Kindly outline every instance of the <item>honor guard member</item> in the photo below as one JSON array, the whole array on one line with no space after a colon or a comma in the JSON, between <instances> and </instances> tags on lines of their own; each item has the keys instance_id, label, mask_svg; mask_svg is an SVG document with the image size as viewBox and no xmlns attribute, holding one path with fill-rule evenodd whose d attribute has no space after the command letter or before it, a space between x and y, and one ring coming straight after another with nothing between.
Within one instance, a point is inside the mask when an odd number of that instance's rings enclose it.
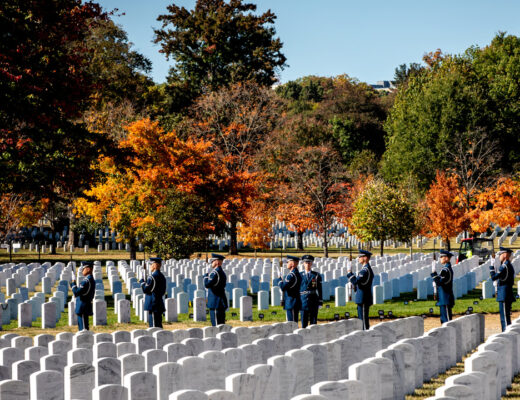
<instances>
[{"instance_id":1,"label":"honor guard member","mask_svg":"<svg viewBox=\"0 0 520 400\"><path fill-rule=\"evenodd\" d=\"M359 251L358 259L362 266L362 267L357 276L350 270L347 272L347 277L354 287L355 291L354 301L357 305L358 318L363 321L363 330L369 330L369 308L373 303L372 286L374 274L370 265L369 262L372 253L364 250Z\"/></svg>"},{"instance_id":2,"label":"honor guard member","mask_svg":"<svg viewBox=\"0 0 520 400\"><path fill-rule=\"evenodd\" d=\"M455 303L453 291L453 271L450 260L453 254L445 250L440 250L439 259L442 265L441 273L437 275L435 261L433 262L431 275L437 287L438 293L438 300L436 305L440 307L440 319L442 323L452 320L452 309Z\"/></svg>"},{"instance_id":3,"label":"honor guard member","mask_svg":"<svg viewBox=\"0 0 520 400\"><path fill-rule=\"evenodd\" d=\"M284 296L284 308L286 312L287 321L293 321L298 323L298 314L301 308L300 287L302 278L298 269L299 258L298 257L287 255L287 267L290 271L288 275L278 284Z\"/></svg>"},{"instance_id":4,"label":"honor guard member","mask_svg":"<svg viewBox=\"0 0 520 400\"><path fill-rule=\"evenodd\" d=\"M223 261L225 257L218 254L212 254L212 258L210 260L212 271L204 275L204 285L207 290L208 288L208 298L207 305L210 311L210 318L212 326L223 324L225 324L225 313L228 306L225 289L226 285L227 277L222 268Z\"/></svg>"},{"instance_id":5,"label":"honor guard member","mask_svg":"<svg viewBox=\"0 0 520 400\"><path fill-rule=\"evenodd\" d=\"M510 261L512 250L501 246L497 254L501 263L500 267L498 268L498 272L495 272L493 265L490 265L490 276L493 281L498 281L496 299L499 304L499 309L502 331L505 331L507 325L511 325L511 310L512 302L516 301L513 290L515 275L514 267L512 265Z\"/></svg>"},{"instance_id":6,"label":"honor guard member","mask_svg":"<svg viewBox=\"0 0 520 400\"><path fill-rule=\"evenodd\" d=\"M165 310L165 307L163 297L166 292L166 280L161 271L162 258L151 258L148 260L152 263L151 268L151 273L145 282L142 278L140 282L142 289L145 295L144 310L148 312L148 317L149 327L155 327L162 328L162 316Z\"/></svg>"},{"instance_id":7,"label":"honor guard member","mask_svg":"<svg viewBox=\"0 0 520 400\"><path fill-rule=\"evenodd\" d=\"M306 328L308 324L317 324L317 318L319 307L323 305L322 296L322 279L319 273L311 270L312 265L314 261L314 257L311 255L305 255L301 258L304 263L304 269L301 273L300 297L301 301L301 312L302 328Z\"/></svg>"},{"instance_id":8,"label":"honor guard member","mask_svg":"<svg viewBox=\"0 0 520 400\"><path fill-rule=\"evenodd\" d=\"M81 272L85 279L80 282L79 286L77 286L75 281L71 282L72 291L75 298L75 313L77 314L78 326L78 331L89 330L89 316L93 314L92 302L95 296L95 281L92 274L93 270L93 262L89 261L81 262Z\"/></svg>"}]
</instances>

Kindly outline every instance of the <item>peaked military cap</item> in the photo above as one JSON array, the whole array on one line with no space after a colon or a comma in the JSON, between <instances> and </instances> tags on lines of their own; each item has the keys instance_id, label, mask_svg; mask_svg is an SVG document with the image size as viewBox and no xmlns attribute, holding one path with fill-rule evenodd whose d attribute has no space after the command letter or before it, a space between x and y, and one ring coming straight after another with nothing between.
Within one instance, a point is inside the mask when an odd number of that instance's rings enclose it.
<instances>
[{"instance_id":1,"label":"peaked military cap","mask_svg":"<svg viewBox=\"0 0 520 400\"><path fill-rule=\"evenodd\" d=\"M453 254L450 252L446 250L440 250L440 257L445 256L449 257L449 258L453 257Z\"/></svg>"},{"instance_id":2,"label":"peaked military cap","mask_svg":"<svg viewBox=\"0 0 520 400\"><path fill-rule=\"evenodd\" d=\"M359 251L358 257L367 256L369 257L373 254L369 251L365 250L359 250Z\"/></svg>"},{"instance_id":3,"label":"peaked military cap","mask_svg":"<svg viewBox=\"0 0 520 400\"><path fill-rule=\"evenodd\" d=\"M500 255L504 253L512 253L513 251L511 249L503 247L500 247L498 253L497 251L497 255Z\"/></svg>"},{"instance_id":4,"label":"peaked military cap","mask_svg":"<svg viewBox=\"0 0 520 400\"><path fill-rule=\"evenodd\" d=\"M314 256L310 255L304 255L301 259L302 261L307 262L314 262Z\"/></svg>"},{"instance_id":5,"label":"peaked military cap","mask_svg":"<svg viewBox=\"0 0 520 400\"><path fill-rule=\"evenodd\" d=\"M81 267L85 268L86 267L93 268L94 264L92 261L82 261L81 263Z\"/></svg>"},{"instance_id":6,"label":"peaked military cap","mask_svg":"<svg viewBox=\"0 0 520 400\"><path fill-rule=\"evenodd\" d=\"M225 258L225 256L219 254L213 253L211 254L211 258L212 262L214 260L224 260Z\"/></svg>"},{"instance_id":7,"label":"peaked military cap","mask_svg":"<svg viewBox=\"0 0 520 400\"><path fill-rule=\"evenodd\" d=\"M162 258L158 257L154 257L152 258L153 257L149 258L149 261L153 263L157 263L161 264L162 262Z\"/></svg>"},{"instance_id":8,"label":"peaked military cap","mask_svg":"<svg viewBox=\"0 0 520 400\"><path fill-rule=\"evenodd\" d=\"M289 255L286 256L286 257L288 261L291 260L296 261L300 261L300 258L295 256Z\"/></svg>"}]
</instances>

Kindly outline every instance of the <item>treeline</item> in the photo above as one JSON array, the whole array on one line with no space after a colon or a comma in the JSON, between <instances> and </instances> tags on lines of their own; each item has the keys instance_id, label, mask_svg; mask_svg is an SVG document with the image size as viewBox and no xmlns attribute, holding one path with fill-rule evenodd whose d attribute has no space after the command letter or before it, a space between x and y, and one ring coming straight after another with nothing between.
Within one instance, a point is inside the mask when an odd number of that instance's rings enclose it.
<instances>
[{"instance_id":1,"label":"treeline","mask_svg":"<svg viewBox=\"0 0 520 400\"><path fill-rule=\"evenodd\" d=\"M184 257L207 248L208 235L226 232L231 236L230 253L236 253L239 238L254 248L265 248L271 239L271 225L277 220L285 220L301 237L307 228L322 232L326 255L328 231L335 221L345 222L362 241L394 239L407 242L416 234L450 237L461 231L483 232L493 223L514 224L520 209L520 193L516 172L520 158L518 123L520 116L520 38L501 33L485 48L471 48L461 55L446 55L439 51L426 54L422 64L401 65L396 70L397 91L381 92L346 75L326 77L309 76L277 86L277 74L287 65L274 26L276 16L270 11L259 13L254 5L238 0L198 0L193 11L172 4L165 15L157 16L163 27L155 31L155 41L173 64L166 83L157 85L148 76L152 63L133 49L124 31L111 20L116 11L106 12L95 3L83 3L79 0L45 0L37 3L14 0L0 6L0 169L0 236L5 237L45 216L55 232L70 224L76 233L109 224L120 233L119 239L130 243L133 258L139 240L150 250L166 257Z\"/></svg>"}]
</instances>

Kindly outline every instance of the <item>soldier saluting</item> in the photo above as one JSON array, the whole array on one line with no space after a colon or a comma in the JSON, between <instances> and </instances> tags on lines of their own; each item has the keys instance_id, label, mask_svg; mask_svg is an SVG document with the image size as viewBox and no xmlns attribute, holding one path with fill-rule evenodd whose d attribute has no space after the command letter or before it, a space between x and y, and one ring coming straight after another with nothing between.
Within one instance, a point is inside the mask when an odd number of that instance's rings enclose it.
<instances>
[{"instance_id":1,"label":"soldier saluting","mask_svg":"<svg viewBox=\"0 0 520 400\"><path fill-rule=\"evenodd\" d=\"M311 270L312 265L314 261L314 257L311 255L305 255L301 258L304 263L304 271L301 272L301 276L300 295L302 308L301 309L302 328L306 328L308 324L317 324L317 318L319 307L323 304L322 295L322 279L319 273Z\"/></svg>"},{"instance_id":2,"label":"soldier saluting","mask_svg":"<svg viewBox=\"0 0 520 400\"><path fill-rule=\"evenodd\" d=\"M278 284L283 293L285 302L284 303L284 308L286 311L286 317L287 321L293 321L298 323L298 314L301 308L300 288L302 279L298 268L299 258L297 257L288 255L287 258L288 262L287 267L291 272Z\"/></svg>"},{"instance_id":3,"label":"soldier saluting","mask_svg":"<svg viewBox=\"0 0 520 400\"><path fill-rule=\"evenodd\" d=\"M498 281L496 299L499 304L499 309L502 331L505 331L506 327L511 324L511 310L512 302L516 301L513 290L515 275L515 271L510 261L512 250L501 246L497 254L500 260L501 264L497 272L495 272L493 264L490 267L490 276L493 281Z\"/></svg>"},{"instance_id":4,"label":"soldier saluting","mask_svg":"<svg viewBox=\"0 0 520 400\"><path fill-rule=\"evenodd\" d=\"M75 312L78 318L78 327L79 331L85 330L89 330L89 316L93 315L92 302L95 296L95 281L92 274L93 268L93 262L89 261L85 261L81 263L81 272L85 279L77 286L75 280L70 283L72 291L76 299L75 302Z\"/></svg>"},{"instance_id":5,"label":"soldier saluting","mask_svg":"<svg viewBox=\"0 0 520 400\"><path fill-rule=\"evenodd\" d=\"M207 290L208 288L208 298L207 305L210 311L210 318L212 326L223 324L225 324L225 312L228 307L227 299L225 290L227 277L222 268L223 261L225 257L221 255L212 253L210 261L213 270L208 274L207 272L204 276L204 285Z\"/></svg>"},{"instance_id":6,"label":"soldier saluting","mask_svg":"<svg viewBox=\"0 0 520 400\"><path fill-rule=\"evenodd\" d=\"M165 310L163 298L166 291L166 280L161 271L162 258L151 258L149 259L152 263L151 268L152 274L148 277L146 283L142 278L140 282L142 289L145 295L144 310L148 312L148 317L149 327L157 327L162 328L162 316Z\"/></svg>"},{"instance_id":7,"label":"soldier saluting","mask_svg":"<svg viewBox=\"0 0 520 400\"><path fill-rule=\"evenodd\" d=\"M453 272L450 260L453 254L445 250L440 250L440 262L443 264L442 269L439 275L437 274L436 269L435 262L433 262L431 275L438 289L438 299L437 304L440 308L440 317L441 323L442 323L452 320L452 309L455 304L453 290Z\"/></svg>"},{"instance_id":8,"label":"soldier saluting","mask_svg":"<svg viewBox=\"0 0 520 400\"><path fill-rule=\"evenodd\" d=\"M359 250L358 258L362 266L362 268L357 276L350 270L347 272L347 277L356 289L355 297L354 299L357 306L358 317L363 323L363 330L369 330L369 308L373 303L372 286L374 274L370 265L369 262L372 253L365 250Z\"/></svg>"}]
</instances>

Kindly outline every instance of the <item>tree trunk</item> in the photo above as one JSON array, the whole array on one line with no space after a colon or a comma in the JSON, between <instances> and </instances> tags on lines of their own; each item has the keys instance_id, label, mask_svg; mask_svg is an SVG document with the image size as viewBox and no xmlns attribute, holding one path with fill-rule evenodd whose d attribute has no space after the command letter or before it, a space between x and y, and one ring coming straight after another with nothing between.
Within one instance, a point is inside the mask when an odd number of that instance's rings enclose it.
<instances>
[{"instance_id":1,"label":"tree trunk","mask_svg":"<svg viewBox=\"0 0 520 400\"><path fill-rule=\"evenodd\" d=\"M449 251L451 251L451 246L449 236L446 241L446 249Z\"/></svg>"},{"instance_id":2,"label":"tree trunk","mask_svg":"<svg viewBox=\"0 0 520 400\"><path fill-rule=\"evenodd\" d=\"M328 244L327 231L326 227L324 227L323 232L323 247L324 257L328 257Z\"/></svg>"},{"instance_id":3,"label":"tree trunk","mask_svg":"<svg viewBox=\"0 0 520 400\"><path fill-rule=\"evenodd\" d=\"M55 236L55 233L54 224L51 232L52 237L51 238L52 250L51 254L56 255L56 251L57 243Z\"/></svg>"},{"instance_id":4,"label":"tree trunk","mask_svg":"<svg viewBox=\"0 0 520 400\"><path fill-rule=\"evenodd\" d=\"M410 257L412 260L413 252L413 238L410 238Z\"/></svg>"},{"instance_id":5,"label":"tree trunk","mask_svg":"<svg viewBox=\"0 0 520 400\"><path fill-rule=\"evenodd\" d=\"M304 250L303 243L303 232L298 231L297 234L297 250Z\"/></svg>"},{"instance_id":6,"label":"tree trunk","mask_svg":"<svg viewBox=\"0 0 520 400\"><path fill-rule=\"evenodd\" d=\"M131 237L129 240L130 250L130 260L136 260L137 258L136 254L137 252L137 244L135 238Z\"/></svg>"},{"instance_id":7,"label":"tree trunk","mask_svg":"<svg viewBox=\"0 0 520 400\"><path fill-rule=\"evenodd\" d=\"M229 223L231 224L230 229L230 238L229 255L238 255L237 246L237 223L234 219Z\"/></svg>"},{"instance_id":8,"label":"tree trunk","mask_svg":"<svg viewBox=\"0 0 520 400\"><path fill-rule=\"evenodd\" d=\"M73 229L75 222L75 215L72 211L72 207L70 205L68 208L69 223L68 238L68 242L69 246L74 245L75 239L75 234Z\"/></svg>"},{"instance_id":9,"label":"tree trunk","mask_svg":"<svg viewBox=\"0 0 520 400\"><path fill-rule=\"evenodd\" d=\"M380 242L380 256L382 257L384 253L384 239L381 239Z\"/></svg>"}]
</instances>

